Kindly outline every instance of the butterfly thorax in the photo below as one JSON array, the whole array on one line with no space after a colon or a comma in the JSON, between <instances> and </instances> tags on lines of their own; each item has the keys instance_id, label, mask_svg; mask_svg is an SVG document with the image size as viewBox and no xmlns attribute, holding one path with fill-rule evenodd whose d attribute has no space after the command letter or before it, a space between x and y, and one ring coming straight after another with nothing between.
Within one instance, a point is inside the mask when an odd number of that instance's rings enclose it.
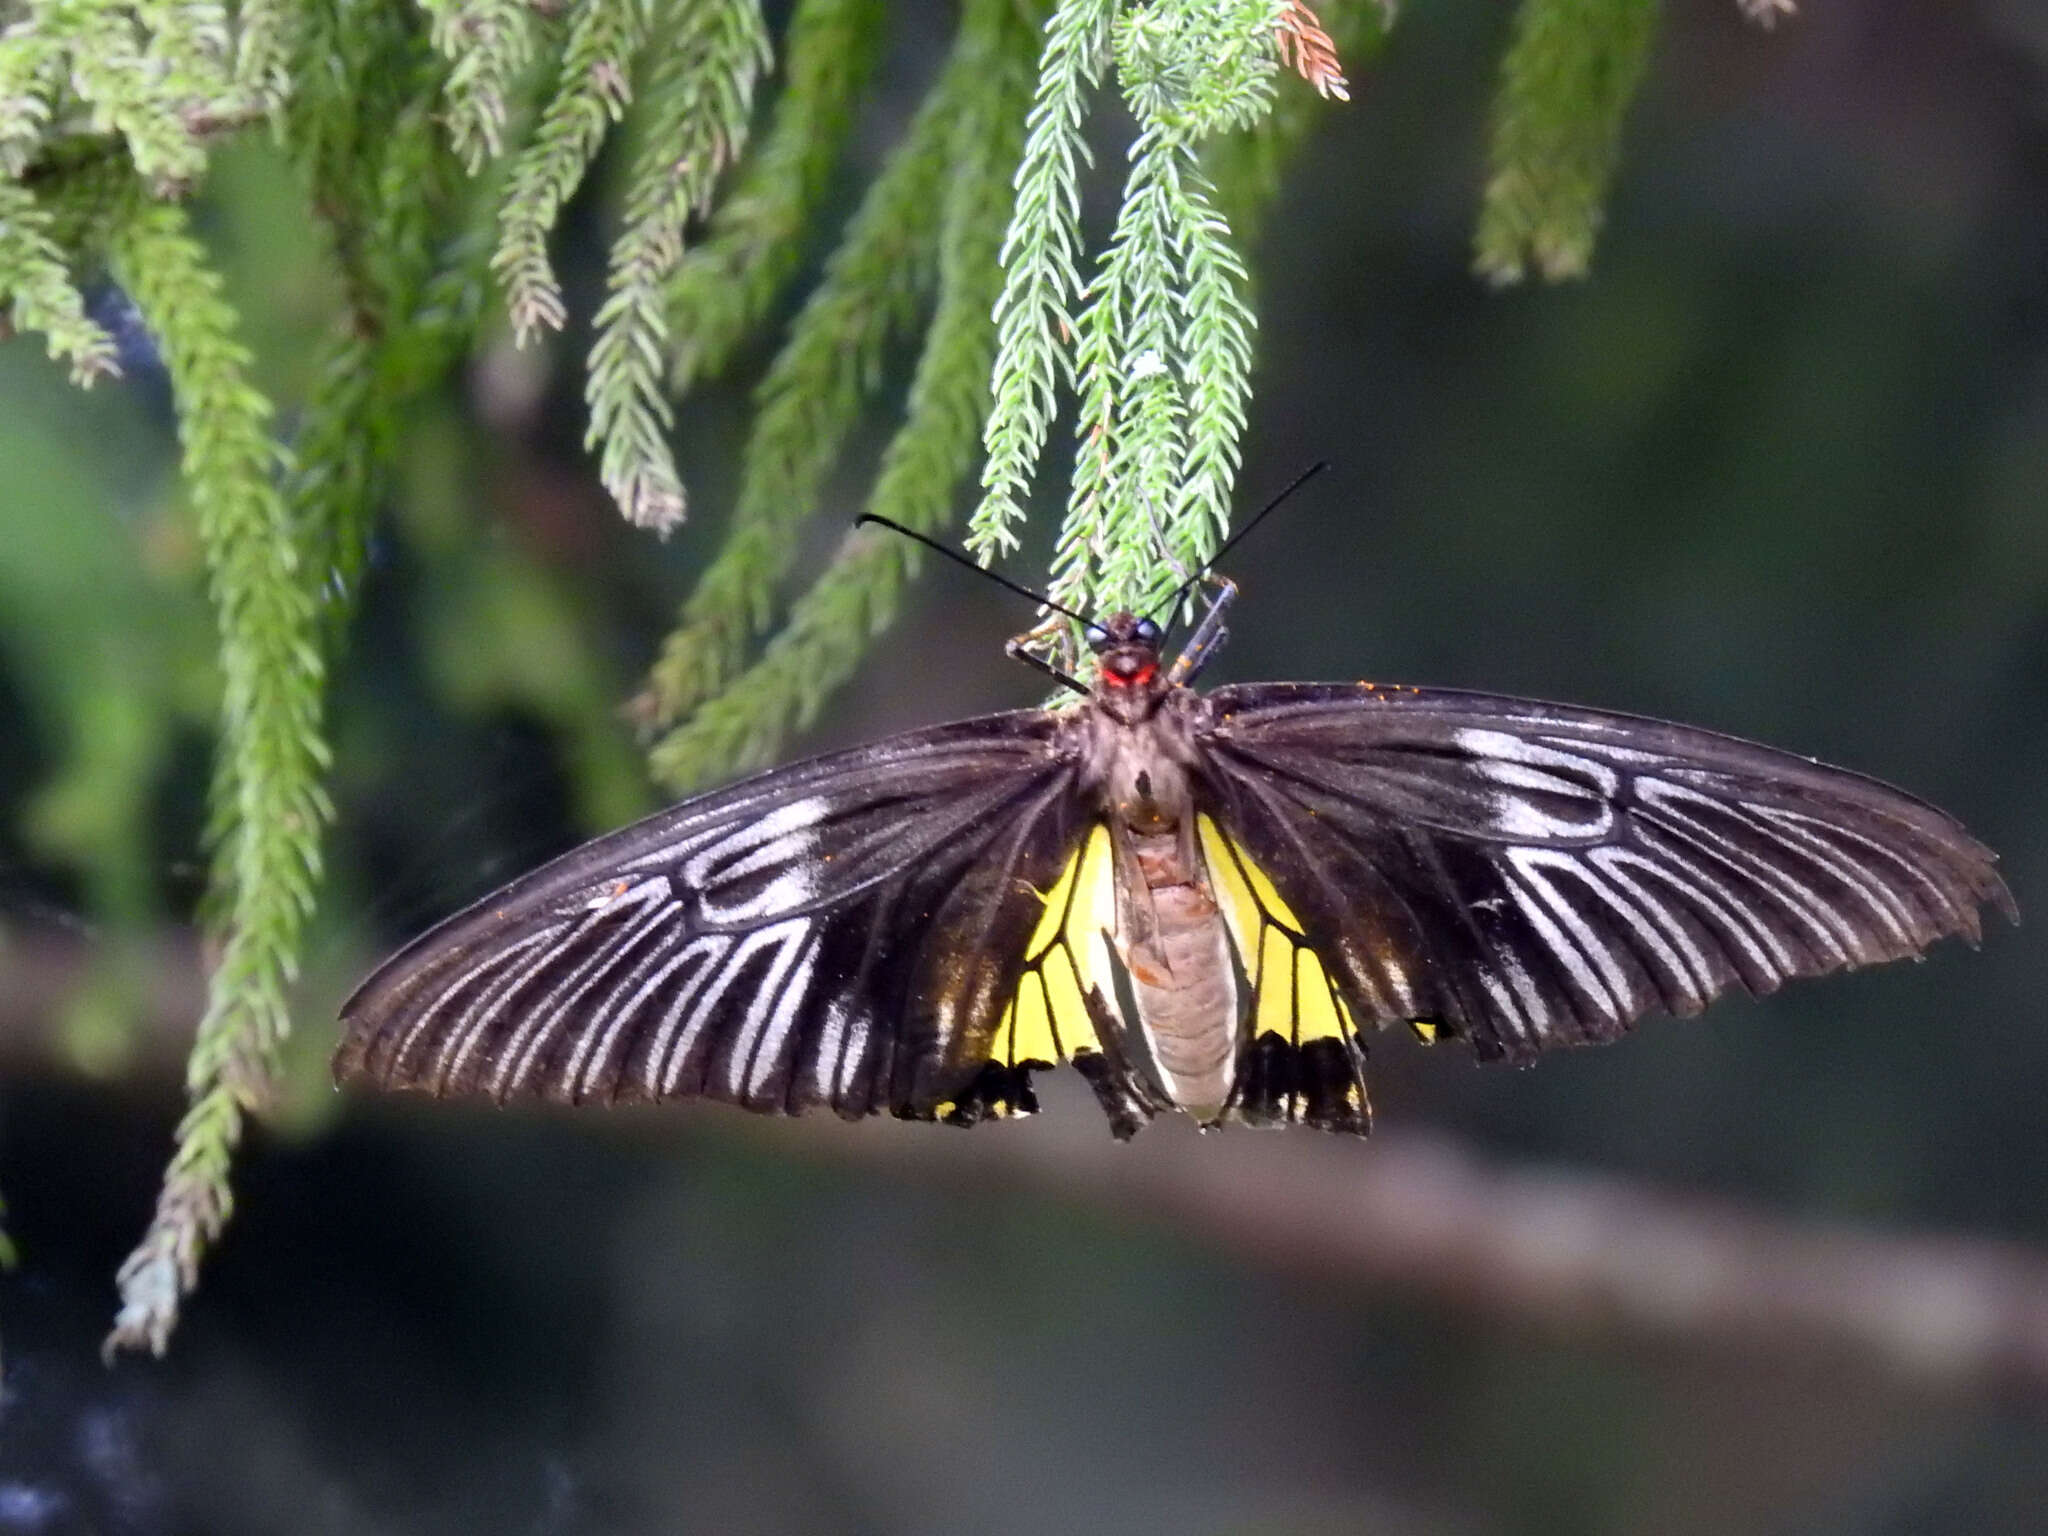
<instances>
[{"instance_id":1,"label":"butterfly thorax","mask_svg":"<svg viewBox=\"0 0 2048 1536\"><path fill-rule=\"evenodd\" d=\"M1082 785L1110 830L1116 871L1117 927L1111 939L1132 984L1140 1028L1128 1054L1150 1067L1161 1096L1205 1124L1218 1120L1229 1097L1238 1049L1238 996L1227 931L1200 849L1191 766L1197 761L1196 735L1207 713L1200 696L1163 678L1154 647L1126 641L1101 652L1101 673L1089 705L1078 712Z\"/></svg>"}]
</instances>

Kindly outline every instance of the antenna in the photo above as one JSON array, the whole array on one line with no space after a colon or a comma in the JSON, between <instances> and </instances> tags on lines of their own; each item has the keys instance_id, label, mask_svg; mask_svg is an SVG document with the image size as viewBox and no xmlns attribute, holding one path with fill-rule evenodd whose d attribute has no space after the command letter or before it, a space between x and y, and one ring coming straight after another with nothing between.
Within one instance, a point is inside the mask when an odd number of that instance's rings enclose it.
<instances>
[{"instance_id":1,"label":"antenna","mask_svg":"<svg viewBox=\"0 0 2048 1536\"><path fill-rule=\"evenodd\" d=\"M1321 459L1305 470L1273 497L1237 532L1225 541L1210 558L1177 589L1162 612L1169 621L1193 587L1256 528L1262 521L1309 481L1331 467L1330 461Z\"/></svg>"},{"instance_id":2,"label":"antenna","mask_svg":"<svg viewBox=\"0 0 2048 1536\"><path fill-rule=\"evenodd\" d=\"M934 551L944 557L1024 598L1085 625L1092 623L1088 618L981 565L951 548L923 534L885 517L868 512L856 519L855 527L871 523L888 528Z\"/></svg>"}]
</instances>

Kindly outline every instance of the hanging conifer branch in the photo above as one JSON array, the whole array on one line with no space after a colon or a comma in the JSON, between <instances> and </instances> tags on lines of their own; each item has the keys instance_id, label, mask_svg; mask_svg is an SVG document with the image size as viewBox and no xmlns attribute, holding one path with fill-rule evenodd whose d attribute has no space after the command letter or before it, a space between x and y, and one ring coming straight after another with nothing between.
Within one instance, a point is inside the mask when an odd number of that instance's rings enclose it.
<instances>
[{"instance_id":1,"label":"hanging conifer branch","mask_svg":"<svg viewBox=\"0 0 2048 1536\"><path fill-rule=\"evenodd\" d=\"M1275 37L1283 64L1297 73L1324 98L1349 101L1349 85L1343 71L1336 43L1304 0L1291 0L1282 10Z\"/></svg>"},{"instance_id":2,"label":"hanging conifer branch","mask_svg":"<svg viewBox=\"0 0 2048 1536\"><path fill-rule=\"evenodd\" d=\"M445 87L447 128L456 150L473 174L503 151L514 95L536 52L534 11L528 0L418 0L430 22L432 43L453 65Z\"/></svg>"},{"instance_id":3,"label":"hanging conifer branch","mask_svg":"<svg viewBox=\"0 0 2048 1536\"><path fill-rule=\"evenodd\" d=\"M762 317L795 269L804 252L804 228L848 136L858 93L872 72L885 17L884 0L798 0L784 44L784 88L768 132L742 166L729 195L719 203L704 241L685 255L669 285L670 382L679 395L698 378L721 372L732 349Z\"/></svg>"},{"instance_id":4,"label":"hanging conifer branch","mask_svg":"<svg viewBox=\"0 0 2048 1536\"><path fill-rule=\"evenodd\" d=\"M158 191L174 191L194 181L204 164L205 151L193 122L211 87L218 88L221 77L208 40L203 9L197 33L180 31L177 12L156 14L172 31L152 34L136 9L86 0L64 0L38 9L0 34L0 81L18 82L22 93L0 108L0 141L21 145L36 125L60 126L50 117L60 92L84 112L85 130L118 139L138 172Z\"/></svg>"},{"instance_id":5,"label":"hanging conifer branch","mask_svg":"<svg viewBox=\"0 0 2048 1536\"><path fill-rule=\"evenodd\" d=\"M692 214L706 208L715 181L744 143L756 79L768 60L768 43L755 0L685 0L672 31L660 41L648 89L643 146L630 175L622 230L613 247L607 299L595 318L598 332L589 360L586 395L591 417L585 445L600 450L600 477L629 521L664 533L682 519L685 506L683 487L666 439L673 415L665 390L668 281L681 257L686 226Z\"/></svg>"},{"instance_id":6,"label":"hanging conifer branch","mask_svg":"<svg viewBox=\"0 0 2048 1536\"><path fill-rule=\"evenodd\" d=\"M1475 269L1497 285L1518 282L1531 266L1552 282L1582 276L1589 265L1608 185L1617 160L1622 122L1645 68L1656 21L1656 0L1522 0L1495 107L1488 177L1476 237Z\"/></svg>"},{"instance_id":7,"label":"hanging conifer branch","mask_svg":"<svg viewBox=\"0 0 2048 1536\"><path fill-rule=\"evenodd\" d=\"M1152 609L1143 596L1149 572L1156 572L1170 591L1174 578L1158 557L1165 508L1178 498L1177 472L1185 451L1183 395L1174 362L1179 350L1181 276L1176 258L1173 212L1177 183L1186 169L1183 146L1150 129L1134 143L1119 221L1078 318L1075 348L1080 431L1068 517L1062 528L1049 596L1059 605L1081 612ZM1142 526L1149 520L1160 528L1147 538Z\"/></svg>"},{"instance_id":8,"label":"hanging conifer branch","mask_svg":"<svg viewBox=\"0 0 2048 1536\"><path fill-rule=\"evenodd\" d=\"M1203 165L1215 189L1215 200L1229 227L1248 248L1255 243L1258 217L1276 191L1289 160L1323 116L1326 100L1295 90L1279 90L1269 111L1246 128L1214 137L1203 145ZM1356 68L1370 62L1382 49L1393 21L1393 6L1380 0L1323 0L1315 24L1325 33L1341 76L1344 59Z\"/></svg>"},{"instance_id":9,"label":"hanging conifer branch","mask_svg":"<svg viewBox=\"0 0 2048 1536\"><path fill-rule=\"evenodd\" d=\"M180 102L187 119L230 93L234 42L223 0L136 0L135 11L143 39L142 65L160 83L165 97Z\"/></svg>"},{"instance_id":10,"label":"hanging conifer branch","mask_svg":"<svg viewBox=\"0 0 2048 1536\"><path fill-rule=\"evenodd\" d=\"M1172 507L1177 521L1207 528L1192 541L1210 549L1228 533L1231 493L1240 464L1240 442L1246 426L1252 366L1252 337L1256 322L1248 301L1249 276L1232 243L1230 227L1212 201L1212 190L1191 154L1178 182L1181 256L1186 287L1185 324L1180 346L1185 358L1185 445Z\"/></svg>"},{"instance_id":11,"label":"hanging conifer branch","mask_svg":"<svg viewBox=\"0 0 2048 1536\"><path fill-rule=\"evenodd\" d=\"M321 726L324 667L312 598L304 583L276 476L280 455L266 428L270 405L247 382L248 354L234 338L235 320L179 208L139 202L115 230L108 258L159 345L178 405L184 467L218 618L224 681L212 835L214 936L221 948L187 1074L190 1103L149 1231L120 1271L121 1311L107 1345L163 1350L206 1246L218 1235L233 1206L229 1167L245 1114L262 1096L288 1025L287 992L296 971L298 943L320 873L319 833L331 810L319 779L328 759Z\"/></svg>"},{"instance_id":12,"label":"hanging conifer branch","mask_svg":"<svg viewBox=\"0 0 2048 1536\"><path fill-rule=\"evenodd\" d=\"M1078 446L1068 510L1055 554L1051 598L1080 612L1157 611L1178 584L1174 570L1204 563L1224 535L1249 390L1252 317L1245 295L1246 273L1199 165L1198 147L1205 138L1254 123L1270 109L1283 53L1342 85L1341 71L1313 51L1329 40L1298 0L1252 0L1227 7L1196 4L1133 7L1115 18L1110 41L1122 92L1139 125L1117 225L1073 323L1072 362L1079 399ZM997 441L1036 453L1042 398L1005 380L1000 353L989 439L992 475ZM991 481L981 554L995 553L1013 500ZM1056 626L1061 661L1070 669L1087 663L1074 635ZM1051 311L1053 285L1040 283L1042 313ZM1022 485L1029 478L1013 466L1001 484ZM1041 380L1053 362L1040 355Z\"/></svg>"},{"instance_id":13,"label":"hanging conifer branch","mask_svg":"<svg viewBox=\"0 0 2048 1536\"><path fill-rule=\"evenodd\" d=\"M797 525L810 513L864 402L880 388L883 347L911 324L935 273L939 222L958 112L979 88L955 56L863 200L760 386L730 532L684 606L681 624L664 642L638 713L653 726L670 726L728 686L743 664L748 646L772 618L776 588L792 556Z\"/></svg>"},{"instance_id":14,"label":"hanging conifer branch","mask_svg":"<svg viewBox=\"0 0 2048 1536\"><path fill-rule=\"evenodd\" d=\"M386 12L378 24L323 0L305 12L298 107L319 132L299 132L294 145L312 209L320 211L346 295L301 418L284 487L303 553L307 581L324 611L330 642L352 614L371 532L408 404L453 367L477 329L485 293L483 255L490 249L475 226L494 212L488 200L463 198L463 170L439 124L439 102L448 67L414 30Z\"/></svg>"},{"instance_id":15,"label":"hanging conifer branch","mask_svg":"<svg viewBox=\"0 0 2048 1536\"><path fill-rule=\"evenodd\" d=\"M986 402L994 333L990 315L1000 273L996 262L1031 84L1035 34L1011 0L970 0L953 68L980 88L951 116L949 165L937 251L938 299L909 391L903 422L884 454L866 509L921 531L935 531L948 521L954 492L969 471ZM650 761L659 780L680 791L716 773L767 765L852 673L874 636L893 621L918 550L910 541L860 529L847 534L827 571L792 606L789 618L758 661L654 746Z\"/></svg>"},{"instance_id":16,"label":"hanging conifer branch","mask_svg":"<svg viewBox=\"0 0 2048 1536\"><path fill-rule=\"evenodd\" d=\"M45 21L22 17L0 31L0 175L18 178L44 147L66 65L66 47Z\"/></svg>"},{"instance_id":17,"label":"hanging conifer branch","mask_svg":"<svg viewBox=\"0 0 2048 1536\"><path fill-rule=\"evenodd\" d=\"M0 183L0 298L15 329L44 335L50 355L68 363L74 383L89 387L95 380L119 375L117 348L105 330L86 315L82 298L72 281L63 252L53 235L53 219L28 188L15 183Z\"/></svg>"},{"instance_id":18,"label":"hanging conifer branch","mask_svg":"<svg viewBox=\"0 0 2048 1536\"><path fill-rule=\"evenodd\" d=\"M547 239L561 208L577 187L609 128L624 116L631 99L631 71L651 23L648 0L586 0L573 17L559 66L557 88L543 110L532 139L517 155L507 180L500 223L501 237L491 265L503 287L517 340L524 346L542 329L560 330L568 315L547 252Z\"/></svg>"},{"instance_id":19,"label":"hanging conifer branch","mask_svg":"<svg viewBox=\"0 0 2048 1536\"><path fill-rule=\"evenodd\" d=\"M290 65L304 13L287 0L238 0L234 15L233 65L232 80L234 93L267 112L281 109L291 92Z\"/></svg>"},{"instance_id":20,"label":"hanging conifer branch","mask_svg":"<svg viewBox=\"0 0 2048 1536\"><path fill-rule=\"evenodd\" d=\"M1000 255L1006 276L995 314L999 340L991 387L993 404L984 434L983 498L970 523L967 547L986 561L1015 548L1031 479L1057 410L1056 390L1070 377L1065 350L1072 340L1071 308L1079 301L1080 173L1091 161L1082 128L1088 93L1097 85L1108 62L1110 28L1117 11L1116 0L1064 0L1050 20L1016 188L1015 207Z\"/></svg>"}]
</instances>

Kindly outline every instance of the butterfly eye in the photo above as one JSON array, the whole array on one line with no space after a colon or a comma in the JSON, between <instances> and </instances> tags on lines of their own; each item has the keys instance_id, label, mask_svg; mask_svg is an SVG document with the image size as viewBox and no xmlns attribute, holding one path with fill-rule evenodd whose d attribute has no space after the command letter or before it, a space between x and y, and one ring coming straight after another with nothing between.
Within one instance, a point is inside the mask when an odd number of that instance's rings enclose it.
<instances>
[{"instance_id":1,"label":"butterfly eye","mask_svg":"<svg viewBox=\"0 0 2048 1536\"><path fill-rule=\"evenodd\" d=\"M1134 636L1140 643L1155 646L1159 643L1162 637L1160 626L1148 618L1142 618L1137 621L1134 630Z\"/></svg>"},{"instance_id":2,"label":"butterfly eye","mask_svg":"<svg viewBox=\"0 0 2048 1536\"><path fill-rule=\"evenodd\" d=\"M1098 624L1090 623L1083 629L1084 638L1091 650L1099 651L1107 647L1111 642L1111 636L1106 628Z\"/></svg>"}]
</instances>

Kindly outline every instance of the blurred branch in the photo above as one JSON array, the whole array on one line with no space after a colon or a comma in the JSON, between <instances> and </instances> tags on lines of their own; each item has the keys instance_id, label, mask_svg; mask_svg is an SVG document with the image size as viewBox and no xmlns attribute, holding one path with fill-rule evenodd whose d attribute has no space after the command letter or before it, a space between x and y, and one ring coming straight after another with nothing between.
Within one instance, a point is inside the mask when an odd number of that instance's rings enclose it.
<instances>
[{"instance_id":1,"label":"blurred branch","mask_svg":"<svg viewBox=\"0 0 2048 1536\"><path fill-rule=\"evenodd\" d=\"M17 927L0 925L0 966L7 982L0 990L0 1078L16 1079L39 1072L67 1070L71 1058L60 1036L70 1003L90 984L105 958L102 943L88 931ZM129 1000L136 1012L127 1035L135 1049L123 1059L127 1073L152 1092L182 1091L182 1072L193 1029L206 1001L206 979L195 938L187 931L178 941L136 941L134 973L142 983Z\"/></svg>"},{"instance_id":2,"label":"blurred branch","mask_svg":"<svg viewBox=\"0 0 2048 1536\"><path fill-rule=\"evenodd\" d=\"M1362 1288L1395 1290L1505 1324L1599 1339L1657 1338L1695 1350L1824 1350L1856 1355L1928 1386L2048 1391L2048 1254L2014 1243L1966 1237L1899 1234L1805 1221L1728 1201L1667 1192L1634 1179L1592 1172L1499 1166L1439 1131L1382 1128L1368 1144L1302 1134L1200 1136L1178 1125L1157 1127L1127 1146L1109 1141L1084 1094L1062 1094L1057 1078L1044 1086L1050 1113L1026 1124L964 1136L881 1120L850 1126L825 1116L794 1122L715 1114L720 1132L780 1154L989 1196L1001 1191L1101 1207L1185 1233L1256 1265ZM9 987L0 990L0 1073L51 1069L62 999L85 979L96 949L85 937L39 933L9 945ZM168 1100L175 1090L183 1036L204 989L196 952L190 946L156 949L137 1073ZM582 1128L643 1133L679 1123L673 1111L583 1113L569 1117Z\"/></svg>"},{"instance_id":3,"label":"blurred branch","mask_svg":"<svg viewBox=\"0 0 2048 1536\"><path fill-rule=\"evenodd\" d=\"M1933 1386L2048 1389L2048 1255L2018 1244L1971 1238L1893 1234L1797 1220L1733 1202L1666 1192L1634 1179L1591 1172L1498 1166L1439 1131L1380 1129L1365 1146L1340 1138L1236 1133L1199 1138L1185 1127L1159 1127L1128 1145L1113 1145L1078 1097L1063 1116L1047 1094L1051 1114L1023 1127L970 1138L921 1134L926 1128L805 1123L760 1131L830 1160L979 1191L999 1184L1162 1221L1254 1263L1354 1285L1397 1289L1509 1324L1589 1337L1660 1337L1696 1350L1810 1348L1846 1351Z\"/></svg>"}]
</instances>

